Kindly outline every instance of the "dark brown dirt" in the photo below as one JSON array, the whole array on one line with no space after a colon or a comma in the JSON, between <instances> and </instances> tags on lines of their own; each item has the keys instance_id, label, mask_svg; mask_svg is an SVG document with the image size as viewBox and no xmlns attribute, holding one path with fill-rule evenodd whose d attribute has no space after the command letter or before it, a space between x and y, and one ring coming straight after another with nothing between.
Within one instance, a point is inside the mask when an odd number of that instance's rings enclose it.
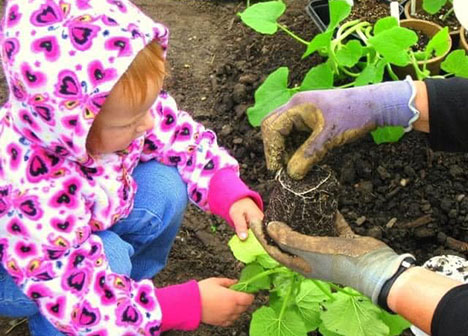
<instances>
[{"instance_id":1,"label":"dark brown dirt","mask_svg":"<svg viewBox=\"0 0 468 336\"><path fill-rule=\"evenodd\" d=\"M281 170L272 182L273 186L270 195L269 205L265 212L265 224L271 221L280 221L286 223L292 228L297 231L307 235L318 236L338 236L334 223L338 204L337 199L339 189L339 185L334 172L327 166L315 165L303 180L294 180L288 176L285 170Z\"/></svg>"},{"instance_id":2,"label":"dark brown dirt","mask_svg":"<svg viewBox=\"0 0 468 336\"><path fill-rule=\"evenodd\" d=\"M367 21L371 23L375 23L379 19L390 15L390 7L389 2L382 0L354 0L354 5L350 15L346 20L349 21L357 19L362 19L362 21Z\"/></svg>"},{"instance_id":3,"label":"dark brown dirt","mask_svg":"<svg viewBox=\"0 0 468 336\"><path fill-rule=\"evenodd\" d=\"M242 175L246 182L261 193L268 208L271 174L266 171L260 130L248 124L245 111L253 102L253 93L267 75L280 66L288 66L290 70L290 87L301 82L306 71L321 60L318 56L300 60L305 48L283 33L272 36L261 36L244 27L235 14L244 9L245 1L214 0L210 1L138 0L138 4L152 17L167 24L171 29L172 40L169 56L171 75L167 82L167 88L175 97L181 108L192 112L195 118L217 132L220 141L240 162ZM464 255L445 246L447 236L468 242L468 154L435 153L430 150L424 135L412 132L396 144L376 145L367 137L332 151L323 162L334 170L343 188L338 200L338 207L357 233L379 238L399 252L409 252L416 255L420 264L432 256L447 253ZM155 277L155 283L159 286L215 276L238 277L243 266L232 257L227 244L234 231L219 218L203 213L192 206L188 209L184 224L177 238L166 269ZM288 10L281 22L305 39L309 40L318 32L304 10L307 0L287 0ZM193 335L198 336L247 336L252 309L230 328L218 328L202 325L197 331L189 333L175 331L167 332L169 336ZM17 336L28 336L27 325L23 323L8 332L15 320L0 319L0 335ZM0 98L4 101L7 96L4 85L0 92ZM265 297L257 296L256 305L260 304ZM4 84L4 78L1 74L0 82Z\"/></svg>"},{"instance_id":4,"label":"dark brown dirt","mask_svg":"<svg viewBox=\"0 0 468 336\"><path fill-rule=\"evenodd\" d=\"M420 30L412 29L417 35L418 36L418 40L416 45L412 46L412 50L415 51L424 51L430 39L428 35L421 31Z\"/></svg>"},{"instance_id":5,"label":"dark brown dirt","mask_svg":"<svg viewBox=\"0 0 468 336\"><path fill-rule=\"evenodd\" d=\"M446 5L436 14L432 15L426 12L422 8L418 9L412 17L419 19L431 21L443 27L448 26L450 32L454 32L460 30L460 25L454 13L449 14L447 18L443 19L452 6Z\"/></svg>"}]
</instances>

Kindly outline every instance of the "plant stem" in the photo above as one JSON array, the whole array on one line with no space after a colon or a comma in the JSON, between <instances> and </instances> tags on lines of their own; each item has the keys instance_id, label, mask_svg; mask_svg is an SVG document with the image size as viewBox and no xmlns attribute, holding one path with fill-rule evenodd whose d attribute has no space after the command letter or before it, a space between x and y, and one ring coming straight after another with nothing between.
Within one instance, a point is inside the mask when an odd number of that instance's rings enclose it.
<instances>
[{"instance_id":1,"label":"plant stem","mask_svg":"<svg viewBox=\"0 0 468 336\"><path fill-rule=\"evenodd\" d=\"M309 43L293 33L284 26L278 23L277 22L277 26L284 31L289 35L295 39L296 40L303 44L308 45Z\"/></svg>"},{"instance_id":2,"label":"plant stem","mask_svg":"<svg viewBox=\"0 0 468 336\"><path fill-rule=\"evenodd\" d=\"M286 308L289 302L290 297L293 292L294 288L295 289L297 281L297 275L295 274L293 274L292 282L285 297L284 301L281 308L279 316L279 320L281 321L286 310Z\"/></svg>"},{"instance_id":3,"label":"plant stem","mask_svg":"<svg viewBox=\"0 0 468 336\"><path fill-rule=\"evenodd\" d=\"M340 66L340 69L347 75L351 77L359 77L359 73L354 73L350 71L343 66Z\"/></svg>"},{"instance_id":4,"label":"plant stem","mask_svg":"<svg viewBox=\"0 0 468 336\"><path fill-rule=\"evenodd\" d=\"M355 81L349 83L336 87L337 88L346 88L353 87L355 85Z\"/></svg>"},{"instance_id":5,"label":"plant stem","mask_svg":"<svg viewBox=\"0 0 468 336\"><path fill-rule=\"evenodd\" d=\"M354 24L356 25L352 26L345 31L338 37L338 35L332 43L333 43L336 45L340 44L342 40L349 36L350 35L354 32L358 30L363 30L361 29L369 25L371 25L367 22L361 22L358 24Z\"/></svg>"},{"instance_id":6,"label":"plant stem","mask_svg":"<svg viewBox=\"0 0 468 336\"><path fill-rule=\"evenodd\" d=\"M388 64L387 62L386 66L389 74L392 79L392 80L397 81L399 80L398 76L395 74L389 62Z\"/></svg>"},{"instance_id":7,"label":"plant stem","mask_svg":"<svg viewBox=\"0 0 468 336\"><path fill-rule=\"evenodd\" d=\"M333 301L336 299L331 295L331 293L324 289L324 288L321 282L316 280L312 280L315 285L328 297Z\"/></svg>"},{"instance_id":8,"label":"plant stem","mask_svg":"<svg viewBox=\"0 0 468 336\"><path fill-rule=\"evenodd\" d=\"M346 29L354 25L359 23L360 21L358 18L357 20L353 20L343 24L344 25L341 25L337 31L336 38L336 39L340 39L341 37L341 36Z\"/></svg>"},{"instance_id":9,"label":"plant stem","mask_svg":"<svg viewBox=\"0 0 468 336\"><path fill-rule=\"evenodd\" d=\"M246 6L247 8L250 7L250 0L247 0L247 5Z\"/></svg>"},{"instance_id":10,"label":"plant stem","mask_svg":"<svg viewBox=\"0 0 468 336\"><path fill-rule=\"evenodd\" d=\"M268 276L272 274L281 273L289 273L290 271L283 267L281 267L279 268L271 269L260 273L245 281L244 283L247 285L248 285L253 282L264 277Z\"/></svg>"},{"instance_id":11,"label":"plant stem","mask_svg":"<svg viewBox=\"0 0 468 336\"><path fill-rule=\"evenodd\" d=\"M452 7L451 9L447 11L447 13L440 19L443 21L445 21L448 17L449 16L454 12L454 8Z\"/></svg>"}]
</instances>

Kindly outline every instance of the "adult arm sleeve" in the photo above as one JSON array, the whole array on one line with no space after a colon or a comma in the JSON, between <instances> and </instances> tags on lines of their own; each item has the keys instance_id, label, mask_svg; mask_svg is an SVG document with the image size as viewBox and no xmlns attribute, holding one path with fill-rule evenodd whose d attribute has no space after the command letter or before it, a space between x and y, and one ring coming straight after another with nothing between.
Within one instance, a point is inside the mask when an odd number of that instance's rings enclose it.
<instances>
[{"instance_id":1,"label":"adult arm sleeve","mask_svg":"<svg viewBox=\"0 0 468 336\"><path fill-rule=\"evenodd\" d=\"M450 79L429 79L425 80L428 92L429 106L429 120L430 126L429 141L432 149L450 152L468 152L468 79L460 78L452 78Z\"/></svg>"},{"instance_id":2,"label":"adult arm sleeve","mask_svg":"<svg viewBox=\"0 0 468 336\"><path fill-rule=\"evenodd\" d=\"M455 287L445 294L439 303L434 314L431 326L431 334L434 336L460 336L468 334L468 318L467 320L468 312L468 284Z\"/></svg>"}]
</instances>

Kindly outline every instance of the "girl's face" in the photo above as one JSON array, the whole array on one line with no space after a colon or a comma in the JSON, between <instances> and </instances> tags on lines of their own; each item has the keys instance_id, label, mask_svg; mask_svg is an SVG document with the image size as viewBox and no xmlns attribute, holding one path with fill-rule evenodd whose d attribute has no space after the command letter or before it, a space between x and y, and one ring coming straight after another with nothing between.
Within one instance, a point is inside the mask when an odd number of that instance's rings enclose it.
<instances>
[{"instance_id":1,"label":"girl's face","mask_svg":"<svg viewBox=\"0 0 468 336\"><path fill-rule=\"evenodd\" d=\"M92 155L107 154L126 149L134 140L153 128L154 124L154 119L149 110L154 103L162 87L153 82L148 82L148 90L145 101L134 103L126 99L121 84L117 83L108 96L100 112L94 121L89 132L86 145L88 152Z\"/></svg>"}]
</instances>

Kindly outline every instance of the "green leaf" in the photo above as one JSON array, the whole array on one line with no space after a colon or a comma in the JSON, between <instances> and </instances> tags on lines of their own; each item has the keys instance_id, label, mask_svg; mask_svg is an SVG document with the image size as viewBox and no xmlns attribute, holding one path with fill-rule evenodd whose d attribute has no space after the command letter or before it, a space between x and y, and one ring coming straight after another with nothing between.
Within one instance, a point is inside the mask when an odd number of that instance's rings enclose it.
<instances>
[{"instance_id":1,"label":"green leaf","mask_svg":"<svg viewBox=\"0 0 468 336\"><path fill-rule=\"evenodd\" d=\"M347 336L344 334L339 334L331 331L325 328L322 323L319 327L319 331L321 335L326 336Z\"/></svg>"},{"instance_id":2,"label":"green leaf","mask_svg":"<svg viewBox=\"0 0 468 336\"><path fill-rule=\"evenodd\" d=\"M415 32L409 29L401 27L394 27L383 31L377 35L370 38L368 42L375 47L376 51L382 55L388 62L400 66L404 66L410 63L410 58L408 53L409 47L413 45L417 42L418 38Z\"/></svg>"},{"instance_id":3,"label":"green leaf","mask_svg":"<svg viewBox=\"0 0 468 336\"><path fill-rule=\"evenodd\" d=\"M323 63L309 70L304 79L298 91L303 91L321 89L326 89L333 88L333 82L334 77L332 71L327 63Z\"/></svg>"},{"instance_id":4,"label":"green leaf","mask_svg":"<svg viewBox=\"0 0 468 336\"><path fill-rule=\"evenodd\" d=\"M325 31L325 32L315 35L313 39L309 42L305 53L302 55L302 59L303 59L320 49L320 50L324 49L325 51L325 55L327 55L329 50L333 35L333 31Z\"/></svg>"},{"instance_id":5,"label":"green leaf","mask_svg":"<svg viewBox=\"0 0 468 336\"><path fill-rule=\"evenodd\" d=\"M407 321L402 317L398 315L394 314L391 314L381 309L381 313L380 317L383 322L389 327L390 331L388 335L389 336L395 336L400 335L403 331L411 326L411 323Z\"/></svg>"},{"instance_id":6,"label":"green leaf","mask_svg":"<svg viewBox=\"0 0 468 336\"><path fill-rule=\"evenodd\" d=\"M433 53L434 51L436 56L441 56L448 52L450 48L451 43L451 39L449 33L449 28L445 27L438 32L431 38L426 47L425 51L428 59L429 58L433 57Z\"/></svg>"},{"instance_id":7,"label":"green leaf","mask_svg":"<svg viewBox=\"0 0 468 336\"><path fill-rule=\"evenodd\" d=\"M339 24L342 21L349 16L352 6L345 0L330 0L329 3L330 19L330 23L327 30L334 30Z\"/></svg>"},{"instance_id":8,"label":"green leaf","mask_svg":"<svg viewBox=\"0 0 468 336\"><path fill-rule=\"evenodd\" d=\"M391 16L387 17L385 17L380 19L375 23L374 30L374 35L377 35L385 31L398 26L398 22L396 18Z\"/></svg>"},{"instance_id":9,"label":"green leaf","mask_svg":"<svg viewBox=\"0 0 468 336\"><path fill-rule=\"evenodd\" d=\"M348 336L387 336L389 332L389 327L379 319L381 309L372 304L369 299L362 296L352 296L341 293L337 293L335 301L330 301L323 303L327 310L321 314L324 327L332 332Z\"/></svg>"},{"instance_id":10,"label":"green leaf","mask_svg":"<svg viewBox=\"0 0 468 336\"><path fill-rule=\"evenodd\" d=\"M255 4L249 7L239 14L242 21L248 26L260 33L272 35L276 32L278 28L277 24L277 20L284 12L286 8L285 4L281 1L270 1Z\"/></svg>"},{"instance_id":11,"label":"green leaf","mask_svg":"<svg viewBox=\"0 0 468 336\"><path fill-rule=\"evenodd\" d=\"M438 12L445 4L447 0L423 0L423 9L427 12L431 14L434 14Z\"/></svg>"},{"instance_id":12,"label":"green leaf","mask_svg":"<svg viewBox=\"0 0 468 336\"><path fill-rule=\"evenodd\" d=\"M262 85L255 91L255 105L247 109L248 119L252 126L260 126L262 119L276 108L287 102L293 96L293 91L288 88L288 81L289 69L286 67L281 67L269 75Z\"/></svg>"},{"instance_id":13,"label":"green leaf","mask_svg":"<svg viewBox=\"0 0 468 336\"><path fill-rule=\"evenodd\" d=\"M403 127L397 126L387 126L385 127L379 128L371 132L373 139L376 144L387 143L396 142L404 135L404 131Z\"/></svg>"},{"instance_id":14,"label":"green leaf","mask_svg":"<svg viewBox=\"0 0 468 336\"><path fill-rule=\"evenodd\" d=\"M441 64L441 68L445 71L454 75L460 77L468 78L468 57L464 50L456 50L451 52Z\"/></svg>"},{"instance_id":15,"label":"green leaf","mask_svg":"<svg viewBox=\"0 0 468 336\"><path fill-rule=\"evenodd\" d=\"M272 269L278 267L280 264L266 253L258 256L257 256L256 260L260 265L266 269Z\"/></svg>"},{"instance_id":16,"label":"green leaf","mask_svg":"<svg viewBox=\"0 0 468 336\"><path fill-rule=\"evenodd\" d=\"M286 311L281 318L275 311L273 308L264 306L253 313L249 334L251 336L263 336L267 335L272 336L307 336L307 332L304 324L300 317L293 311Z\"/></svg>"},{"instance_id":17,"label":"green leaf","mask_svg":"<svg viewBox=\"0 0 468 336\"><path fill-rule=\"evenodd\" d=\"M372 64L368 64L361 73L355 80L355 86L361 86L369 84L373 84L382 82L386 63L384 60L379 60L376 65Z\"/></svg>"},{"instance_id":18,"label":"green leaf","mask_svg":"<svg viewBox=\"0 0 468 336\"><path fill-rule=\"evenodd\" d=\"M246 266L241 272L241 276L238 283L232 286L231 285L231 289L244 292L253 293L257 292L263 289L270 289L271 283L269 276L263 276L257 279L252 281L252 277L253 278L266 271L263 267L255 263L253 263Z\"/></svg>"},{"instance_id":19,"label":"green leaf","mask_svg":"<svg viewBox=\"0 0 468 336\"><path fill-rule=\"evenodd\" d=\"M363 54L363 48L361 44L358 40L352 40L347 43L337 50L336 56L340 64L341 65L349 67L352 67L357 64L359 60Z\"/></svg>"},{"instance_id":20,"label":"green leaf","mask_svg":"<svg viewBox=\"0 0 468 336\"><path fill-rule=\"evenodd\" d=\"M248 238L242 242L236 235L231 238L228 244L235 257L240 261L246 264L252 263L259 255L266 254L266 252L258 241L250 229L248 232Z\"/></svg>"},{"instance_id":21,"label":"green leaf","mask_svg":"<svg viewBox=\"0 0 468 336\"><path fill-rule=\"evenodd\" d=\"M303 319L305 323L308 332L317 329L321 322L320 316L321 312L320 303L330 299L317 285L318 280L312 280L308 279L301 282L299 291L295 298L295 301L300 315ZM320 282L323 288L330 292L330 286L326 283Z\"/></svg>"},{"instance_id":22,"label":"green leaf","mask_svg":"<svg viewBox=\"0 0 468 336\"><path fill-rule=\"evenodd\" d=\"M279 295L278 296L282 297L286 296L292 284L292 282L294 278L294 273L295 272L292 271L285 273L279 273L274 275L272 280L274 288L273 291L277 293Z\"/></svg>"}]
</instances>

